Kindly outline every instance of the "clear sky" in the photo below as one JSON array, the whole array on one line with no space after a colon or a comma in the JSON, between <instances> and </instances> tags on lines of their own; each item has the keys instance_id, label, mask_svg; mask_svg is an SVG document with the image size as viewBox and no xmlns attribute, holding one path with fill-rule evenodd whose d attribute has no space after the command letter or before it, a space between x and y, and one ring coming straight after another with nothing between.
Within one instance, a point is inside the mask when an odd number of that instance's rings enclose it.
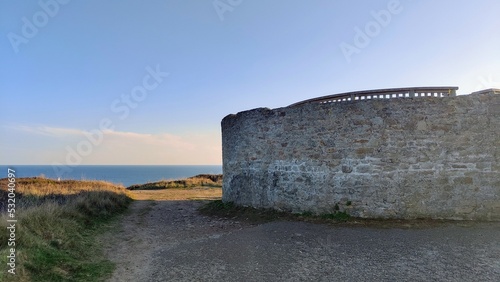
<instances>
[{"instance_id":1,"label":"clear sky","mask_svg":"<svg viewBox=\"0 0 500 282\"><path fill-rule=\"evenodd\" d=\"M43 0L39 1L0 1L0 164L221 164L220 121L225 115L258 107L278 108L304 99L342 92L383 88L419 86L460 86L459 94L492 87L500 88L500 0L442 0L438 1L382 0L351 1L317 0L176 0L164 1Z\"/></svg>"}]
</instances>

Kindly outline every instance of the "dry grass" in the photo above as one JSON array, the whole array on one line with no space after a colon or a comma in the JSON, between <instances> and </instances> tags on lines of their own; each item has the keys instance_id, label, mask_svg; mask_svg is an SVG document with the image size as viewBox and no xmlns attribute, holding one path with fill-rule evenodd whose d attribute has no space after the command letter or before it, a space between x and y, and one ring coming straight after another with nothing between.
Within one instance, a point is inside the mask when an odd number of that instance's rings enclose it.
<instances>
[{"instance_id":1,"label":"dry grass","mask_svg":"<svg viewBox=\"0 0 500 282\"><path fill-rule=\"evenodd\" d=\"M42 178L18 178L16 182L16 241L16 276L9 274L5 271L0 274L0 281L99 281L112 272L113 266L109 261L102 259L100 247L95 241L95 237L102 223L108 220L114 215L126 209L131 200L126 189L106 182L94 181L58 181ZM0 206L1 213L0 226L0 263L6 266L6 257L9 252L7 227L6 198L7 179L0 179L0 195L2 199Z\"/></svg>"},{"instance_id":2,"label":"dry grass","mask_svg":"<svg viewBox=\"0 0 500 282\"><path fill-rule=\"evenodd\" d=\"M143 184L133 185L126 189L133 190L156 190L160 189L183 188L188 188L211 187L222 187L222 175L202 174L185 179L177 180L165 180L157 182Z\"/></svg>"},{"instance_id":3,"label":"dry grass","mask_svg":"<svg viewBox=\"0 0 500 282\"><path fill-rule=\"evenodd\" d=\"M171 201L188 200L217 200L221 199L222 195L222 188L194 188L192 189L172 189L150 190L136 190L130 191L130 196L135 200L150 200L163 201L167 200Z\"/></svg>"},{"instance_id":4,"label":"dry grass","mask_svg":"<svg viewBox=\"0 0 500 282\"><path fill-rule=\"evenodd\" d=\"M56 181L56 180L39 177L33 177L29 178L18 178L16 181L16 193L27 195L45 196L53 194L66 195L75 194L86 191L107 191L119 193L126 193L123 187L104 181L86 181L68 180ZM4 177L0 182L1 187L5 188L8 180Z\"/></svg>"}]
</instances>

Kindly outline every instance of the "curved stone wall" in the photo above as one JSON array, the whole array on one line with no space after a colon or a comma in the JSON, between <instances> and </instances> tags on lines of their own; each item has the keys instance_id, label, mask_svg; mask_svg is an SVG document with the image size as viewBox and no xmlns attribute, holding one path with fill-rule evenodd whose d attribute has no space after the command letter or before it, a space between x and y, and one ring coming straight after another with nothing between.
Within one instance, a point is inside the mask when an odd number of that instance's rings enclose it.
<instances>
[{"instance_id":1,"label":"curved stone wall","mask_svg":"<svg viewBox=\"0 0 500 282\"><path fill-rule=\"evenodd\" d=\"M322 104L316 103L271 110L263 108L243 112L225 117L222 122L223 160L223 200L243 205L299 212L331 213L337 210L344 211L353 216L368 218L428 218L500 220L500 94L482 93L463 96L437 98L431 97L367 100L353 102Z\"/></svg>"}]
</instances>

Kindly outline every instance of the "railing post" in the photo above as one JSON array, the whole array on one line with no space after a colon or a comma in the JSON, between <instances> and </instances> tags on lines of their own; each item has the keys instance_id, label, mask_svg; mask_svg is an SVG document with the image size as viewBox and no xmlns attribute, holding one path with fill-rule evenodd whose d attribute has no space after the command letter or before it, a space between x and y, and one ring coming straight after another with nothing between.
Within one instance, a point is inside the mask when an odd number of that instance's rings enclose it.
<instances>
[{"instance_id":1,"label":"railing post","mask_svg":"<svg viewBox=\"0 0 500 282\"><path fill-rule=\"evenodd\" d=\"M294 106L309 103L320 103L339 102L348 101L355 102L357 97L359 100L370 100L375 98L379 99L394 98L405 98L408 93L408 98L423 97L437 97L456 96L456 91L459 87L414 87L412 88L404 88L384 89L364 91L359 91L346 93L342 93L315 98L307 100L290 105L290 106Z\"/></svg>"}]
</instances>

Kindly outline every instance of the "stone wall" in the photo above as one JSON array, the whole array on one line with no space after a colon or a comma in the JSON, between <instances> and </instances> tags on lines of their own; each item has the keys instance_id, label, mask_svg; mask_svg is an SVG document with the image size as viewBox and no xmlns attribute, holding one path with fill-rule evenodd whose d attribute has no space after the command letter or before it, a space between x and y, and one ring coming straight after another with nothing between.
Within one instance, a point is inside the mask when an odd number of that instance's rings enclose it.
<instances>
[{"instance_id":1,"label":"stone wall","mask_svg":"<svg viewBox=\"0 0 500 282\"><path fill-rule=\"evenodd\" d=\"M225 117L222 122L223 164L223 200L242 205L298 212L331 213L338 209L356 217L371 218L433 218L458 219L500 220L500 94L472 94L465 96L438 98L431 97L396 99L387 99L325 104L309 104L272 110L263 108L243 112Z\"/></svg>"}]
</instances>

